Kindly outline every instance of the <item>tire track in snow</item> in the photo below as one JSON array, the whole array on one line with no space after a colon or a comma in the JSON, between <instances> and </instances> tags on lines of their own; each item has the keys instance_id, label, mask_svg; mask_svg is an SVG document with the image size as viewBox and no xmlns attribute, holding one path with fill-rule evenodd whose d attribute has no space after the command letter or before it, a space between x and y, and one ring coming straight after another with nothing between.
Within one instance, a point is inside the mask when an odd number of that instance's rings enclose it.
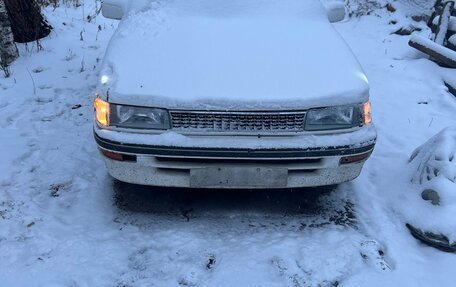
<instances>
[{"instance_id":1,"label":"tire track in snow","mask_svg":"<svg viewBox=\"0 0 456 287\"><path fill-rule=\"evenodd\" d=\"M244 286L290 286L337 286L355 273L357 268L368 268L380 271L390 271L384 255L385 251L379 243L363 234L358 228L355 212L356 203L352 203L351 184L344 185L332 192L322 195L310 190L286 191L197 191L151 188L114 182L116 203L119 209L116 222L124 228L135 226L144 234L154 234L152 242L132 253L136 263L140 260L143 271L140 275L130 264L119 280L119 286L139 286L146 282L161 286L169 286L177 283L183 286L213 286L218 284L233 286L240 284ZM213 254L216 259L215 268L209 272L205 269L208 260L203 254ZM181 210L192 210L189 222L182 214ZM229 276L226 272L240 275L239 282ZM144 249L148 250L144 258L136 256ZM188 259L193 256L200 259ZM251 285L247 284L254 277ZM189 270L187 274L181 270ZM185 254L180 256L183 249Z\"/></svg>"}]
</instances>

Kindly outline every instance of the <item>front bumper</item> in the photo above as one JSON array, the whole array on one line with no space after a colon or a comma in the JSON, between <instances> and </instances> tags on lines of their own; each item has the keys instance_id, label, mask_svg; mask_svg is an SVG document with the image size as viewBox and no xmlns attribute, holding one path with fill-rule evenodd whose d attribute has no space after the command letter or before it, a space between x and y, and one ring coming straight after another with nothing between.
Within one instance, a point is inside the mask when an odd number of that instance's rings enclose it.
<instances>
[{"instance_id":1,"label":"front bumper","mask_svg":"<svg viewBox=\"0 0 456 287\"><path fill-rule=\"evenodd\" d=\"M120 161L104 157L108 171L116 179L130 183L157 186L203 188L287 188L332 185L352 180L360 174L363 164L374 148L376 135L374 126L368 126L346 133L284 137L267 138L245 137L193 137L169 134L156 135L146 134L136 134L105 130L95 126L95 139L100 149L128 155L130 160ZM345 158L360 156L360 160L345 164L340 162Z\"/></svg>"}]
</instances>

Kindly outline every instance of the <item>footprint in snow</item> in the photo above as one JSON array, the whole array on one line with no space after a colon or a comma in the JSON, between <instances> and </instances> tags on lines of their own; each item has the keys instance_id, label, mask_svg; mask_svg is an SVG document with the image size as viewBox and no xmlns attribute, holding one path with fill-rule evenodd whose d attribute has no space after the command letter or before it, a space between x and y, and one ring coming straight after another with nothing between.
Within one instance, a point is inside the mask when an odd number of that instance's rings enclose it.
<instances>
[{"instance_id":1,"label":"footprint in snow","mask_svg":"<svg viewBox=\"0 0 456 287\"><path fill-rule=\"evenodd\" d=\"M285 278L287 282L287 286L294 287L309 287L313 286L328 287L332 287L339 286L339 280L334 278L329 279L325 279L319 282L315 282L315 274L311 271L306 269L295 259L292 264L289 261L288 265L282 258L278 257L271 258L271 263L273 267L279 276Z\"/></svg>"},{"instance_id":2,"label":"footprint in snow","mask_svg":"<svg viewBox=\"0 0 456 287\"><path fill-rule=\"evenodd\" d=\"M40 73L48 69L48 68L41 67L37 67L33 69L32 68L32 72L36 74Z\"/></svg>"},{"instance_id":3,"label":"footprint in snow","mask_svg":"<svg viewBox=\"0 0 456 287\"><path fill-rule=\"evenodd\" d=\"M49 188L50 193L48 194L52 197L58 197L60 196L62 192L68 191L71 187L71 182L65 182L67 183L63 183L51 184Z\"/></svg>"},{"instance_id":4,"label":"footprint in snow","mask_svg":"<svg viewBox=\"0 0 456 287\"><path fill-rule=\"evenodd\" d=\"M210 276L212 270L216 267L217 262L216 255L209 253L203 253L199 250L175 249L160 245L140 248L131 254L128 261L128 268L122 275L118 282L118 286L143 286L142 284L148 284L144 286L153 286L155 284L162 286L172 285L185 286L197 286L202 282L207 281L207 276Z\"/></svg>"},{"instance_id":5,"label":"footprint in snow","mask_svg":"<svg viewBox=\"0 0 456 287\"><path fill-rule=\"evenodd\" d=\"M38 89L45 90L50 89L54 86L50 85L41 85L37 87L40 88Z\"/></svg>"},{"instance_id":6,"label":"footprint in snow","mask_svg":"<svg viewBox=\"0 0 456 287\"><path fill-rule=\"evenodd\" d=\"M373 240L365 240L360 243L360 255L363 259L366 264L372 265L378 269L382 271L387 271L392 269L385 259L385 254L384 250L377 241Z\"/></svg>"}]
</instances>

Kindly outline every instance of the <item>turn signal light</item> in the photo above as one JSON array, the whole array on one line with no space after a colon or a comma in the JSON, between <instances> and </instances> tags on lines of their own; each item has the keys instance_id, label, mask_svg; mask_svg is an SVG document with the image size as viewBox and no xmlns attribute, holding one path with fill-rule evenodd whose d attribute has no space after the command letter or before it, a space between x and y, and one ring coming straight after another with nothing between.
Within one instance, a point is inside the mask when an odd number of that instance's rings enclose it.
<instances>
[{"instance_id":1,"label":"turn signal light","mask_svg":"<svg viewBox=\"0 0 456 287\"><path fill-rule=\"evenodd\" d=\"M371 110L371 106L370 102L365 102L363 106L364 122L365 126L366 124L370 124L372 121Z\"/></svg>"},{"instance_id":2,"label":"turn signal light","mask_svg":"<svg viewBox=\"0 0 456 287\"><path fill-rule=\"evenodd\" d=\"M115 152L99 148L100 153L104 156L110 159L118 161L128 161L135 162L137 161L137 157L133 155L129 155Z\"/></svg>"},{"instance_id":3,"label":"turn signal light","mask_svg":"<svg viewBox=\"0 0 456 287\"><path fill-rule=\"evenodd\" d=\"M347 164L351 163L360 162L367 159L370 156L371 152L371 151L366 153L350 156L346 156L341 158L340 160L340 164Z\"/></svg>"},{"instance_id":4,"label":"turn signal light","mask_svg":"<svg viewBox=\"0 0 456 287\"><path fill-rule=\"evenodd\" d=\"M109 126L109 118L110 108L109 103L104 101L101 99L97 97L94 101L94 106L96 115L96 119L98 123L104 126Z\"/></svg>"}]
</instances>

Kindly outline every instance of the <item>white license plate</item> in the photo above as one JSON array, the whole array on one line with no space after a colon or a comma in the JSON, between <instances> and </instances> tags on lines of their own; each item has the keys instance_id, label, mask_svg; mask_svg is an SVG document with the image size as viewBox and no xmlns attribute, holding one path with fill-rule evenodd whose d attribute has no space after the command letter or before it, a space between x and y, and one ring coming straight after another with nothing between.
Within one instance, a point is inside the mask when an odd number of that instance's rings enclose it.
<instances>
[{"instance_id":1,"label":"white license plate","mask_svg":"<svg viewBox=\"0 0 456 287\"><path fill-rule=\"evenodd\" d=\"M219 187L232 188L283 188L287 186L288 170L283 168L237 167L222 167L218 168L209 168L191 169L190 174L190 186L196 188L207 188L211 187L215 188Z\"/></svg>"}]
</instances>

